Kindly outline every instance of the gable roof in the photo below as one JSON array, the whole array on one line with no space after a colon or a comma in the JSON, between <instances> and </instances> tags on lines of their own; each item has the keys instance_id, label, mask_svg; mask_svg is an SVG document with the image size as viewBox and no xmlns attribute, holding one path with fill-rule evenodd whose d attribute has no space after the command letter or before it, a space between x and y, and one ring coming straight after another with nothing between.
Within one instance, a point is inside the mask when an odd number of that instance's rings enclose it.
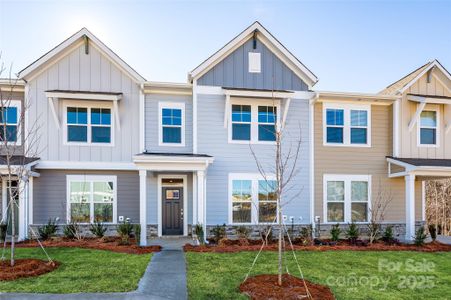
<instances>
[{"instance_id":1,"label":"gable roof","mask_svg":"<svg viewBox=\"0 0 451 300\"><path fill-rule=\"evenodd\" d=\"M436 58L435 60L429 62L415 70L399 80L390 85L380 92L380 94L391 95L395 95L403 93L419 79L430 70L437 67L451 82L451 75L440 63Z\"/></svg>"},{"instance_id":2,"label":"gable roof","mask_svg":"<svg viewBox=\"0 0 451 300\"><path fill-rule=\"evenodd\" d=\"M42 56L22 70L18 74L19 78L26 78L45 66L45 64L62 53L68 48L76 43L86 37L100 49L111 61L114 64L126 73L135 81L138 83L142 83L146 80L131 67L122 59L94 35L86 28L83 28L71 36Z\"/></svg>"},{"instance_id":3,"label":"gable roof","mask_svg":"<svg viewBox=\"0 0 451 300\"><path fill-rule=\"evenodd\" d=\"M273 51L275 55L285 63L293 72L307 83L309 87L310 87L317 83L318 78L303 64L265 28L257 21L256 21L215 53L208 58L188 74L188 79L191 83L195 79L200 77L211 69L236 49L243 44L253 36L255 31L259 33L257 36L267 47Z\"/></svg>"}]
</instances>

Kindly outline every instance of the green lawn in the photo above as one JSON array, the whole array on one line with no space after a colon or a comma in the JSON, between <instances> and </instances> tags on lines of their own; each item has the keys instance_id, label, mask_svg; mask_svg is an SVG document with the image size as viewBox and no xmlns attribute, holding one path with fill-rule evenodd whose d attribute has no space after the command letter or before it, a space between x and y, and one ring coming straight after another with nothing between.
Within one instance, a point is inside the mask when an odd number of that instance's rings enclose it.
<instances>
[{"instance_id":1,"label":"green lawn","mask_svg":"<svg viewBox=\"0 0 451 300\"><path fill-rule=\"evenodd\" d=\"M297 251L297 255L302 269L306 278L314 282L329 285L334 293L337 299L395 300L408 299L451 299L451 253L390 252L363 252L339 251L317 252ZM225 253L186 253L188 267L188 286L190 299L247 299L240 294L237 288L248 271L257 252ZM263 252L258 261L252 274L271 273L277 273L277 253L271 252ZM287 256L286 261L292 274L297 275L295 261Z\"/></svg>"},{"instance_id":2,"label":"green lawn","mask_svg":"<svg viewBox=\"0 0 451 300\"><path fill-rule=\"evenodd\" d=\"M59 268L51 272L37 277L21 279L13 281L0 281L0 292L24 292L47 293L66 293L89 292L122 292L135 290L151 258L151 254L138 255L118 253L107 251L73 248L46 248L47 251L51 258L60 262ZM45 259L45 256L40 248L16 248L17 258L38 258Z\"/></svg>"}]
</instances>

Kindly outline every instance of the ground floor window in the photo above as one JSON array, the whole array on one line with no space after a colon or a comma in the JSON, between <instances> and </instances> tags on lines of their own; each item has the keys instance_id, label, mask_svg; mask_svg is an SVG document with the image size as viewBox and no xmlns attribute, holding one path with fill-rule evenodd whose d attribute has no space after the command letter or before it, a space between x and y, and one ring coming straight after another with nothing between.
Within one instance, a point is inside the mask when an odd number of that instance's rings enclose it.
<instances>
[{"instance_id":1,"label":"ground floor window","mask_svg":"<svg viewBox=\"0 0 451 300\"><path fill-rule=\"evenodd\" d=\"M324 205L326 222L332 223L351 222L367 222L370 202L371 176L365 175L324 175Z\"/></svg>"},{"instance_id":2,"label":"ground floor window","mask_svg":"<svg viewBox=\"0 0 451 300\"><path fill-rule=\"evenodd\" d=\"M230 213L229 222L236 224L271 223L275 221L277 214L277 197L276 195L277 185L275 180L268 180L257 174L230 174L229 179L229 185Z\"/></svg>"},{"instance_id":3,"label":"ground floor window","mask_svg":"<svg viewBox=\"0 0 451 300\"><path fill-rule=\"evenodd\" d=\"M69 222L86 223L90 223L96 221L107 223L113 223L116 219L116 199L117 191L116 176L112 176L92 175L88 176L82 175L67 175L67 181L68 199L67 218Z\"/></svg>"}]
</instances>

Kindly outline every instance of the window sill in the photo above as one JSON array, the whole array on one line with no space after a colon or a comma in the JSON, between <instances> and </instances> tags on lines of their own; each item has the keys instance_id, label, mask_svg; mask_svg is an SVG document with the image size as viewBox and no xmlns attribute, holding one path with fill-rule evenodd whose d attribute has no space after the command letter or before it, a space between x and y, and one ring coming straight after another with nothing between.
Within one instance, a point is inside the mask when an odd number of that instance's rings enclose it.
<instances>
[{"instance_id":1,"label":"window sill","mask_svg":"<svg viewBox=\"0 0 451 300\"><path fill-rule=\"evenodd\" d=\"M420 148L439 148L440 146L436 144L435 145L431 144L418 144L417 146Z\"/></svg>"},{"instance_id":2,"label":"window sill","mask_svg":"<svg viewBox=\"0 0 451 300\"><path fill-rule=\"evenodd\" d=\"M328 147L345 147L362 148L370 148L372 147L371 144L348 144L330 143L323 143L323 146Z\"/></svg>"},{"instance_id":3,"label":"window sill","mask_svg":"<svg viewBox=\"0 0 451 300\"><path fill-rule=\"evenodd\" d=\"M75 142L64 142L63 145L66 146L81 146L94 147L98 146L103 147L114 147L114 144L112 143L93 143Z\"/></svg>"},{"instance_id":4,"label":"window sill","mask_svg":"<svg viewBox=\"0 0 451 300\"><path fill-rule=\"evenodd\" d=\"M185 147L185 143L167 143L159 142L158 146L163 147Z\"/></svg>"},{"instance_id":5,"label":"window sill","mask_svg":"<svg viewBox=\"0 0 451 300\"><path fill-rule=\"evenodd\" d=\"M233 144L250 145L248 144L255 145L276 145L276 142L274 141L247 141L233 140L229 140L228 142L229 144Z\"/></svg>"}]
</instances>

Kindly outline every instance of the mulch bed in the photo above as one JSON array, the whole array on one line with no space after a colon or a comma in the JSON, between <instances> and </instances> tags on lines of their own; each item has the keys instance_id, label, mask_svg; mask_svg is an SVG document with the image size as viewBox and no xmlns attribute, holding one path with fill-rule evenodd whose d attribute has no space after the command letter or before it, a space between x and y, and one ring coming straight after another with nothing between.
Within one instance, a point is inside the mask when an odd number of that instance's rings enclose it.
<instances>
[{"instance_id":1,"label":"mulch bed","mask_svg":"<svg viewBox=\"0 0 451 300\"><path fill-rule=\"evenodd\" d=\"M249 278L239 286L239 290L248 296L253 300L287 300L310 299L334 300L335 298L329 287L312 283L307 280L305 280L306 285L311 297L307 296L307 294L303 280L299 278L286 274L283 274L282 286L277 285L278 275L259 275Z\"/></svg>"},{"instance_id":2,"label":"mulch bed","mask_svg":"<svg viewBox=\"0 0 451 300\"><path fill-rule=\"evenodd\" d=\"M359 246L352 245L344 241L340 241L338 244L333 246L327 245L316 246L312 245L294 245L294 250L315 251L341 251L345 250L356 251L407 251L430 252L451 252L451 245L443 244L437 241L425 244L424 246L418 246L406 244L399 244L389 245L379 241L371 245ZM221 241L220 245L206 245L194 246L187 243L184 247L184 252L207 252L228 253L232 253L244 251L259 251L261 246L262 241L253 241L249 243L244 243L239 240L229 240L226 242ZM264 251L277 251L278 247L277 243L271 243L263 248ZM290 245L286 245L286 249L291 249Z\"/></svg>"},{"instance_id":3,"label":"mulch bed","mask_svg":"<svg viewBox=\"0 0 451 300\"><path fill-rule=\"evenodd\" d=\"M143 247L136 245L136 241L134 239L130 239L130 245L120 245L120 238L114 237L105 237L103 238L87 238L80 240L74 240L62 238L54 238L41 242L44 247L72 247L93 249L110 251L115 252L131 254L144 254L157 252L161 251L161 246L149 246ZM39 247L39 245L36 240L29 240L15 244L17 245L15 246L24 248Z\"/></svg>"},{"instance_id":4,"label":"mulch bed","mask_svg":"<svg viewBox=\"0 0 451 300\"><path fill-rule=\"evenodd\" d=\"M8 281L15 280L21 278L33 277L48 273L58 268L60 263L56 261L51 262L42 260L34 259L16 259L14 267L10 266L10 260L0 261L0 281Z\"/></svg>"}]
</instances>

